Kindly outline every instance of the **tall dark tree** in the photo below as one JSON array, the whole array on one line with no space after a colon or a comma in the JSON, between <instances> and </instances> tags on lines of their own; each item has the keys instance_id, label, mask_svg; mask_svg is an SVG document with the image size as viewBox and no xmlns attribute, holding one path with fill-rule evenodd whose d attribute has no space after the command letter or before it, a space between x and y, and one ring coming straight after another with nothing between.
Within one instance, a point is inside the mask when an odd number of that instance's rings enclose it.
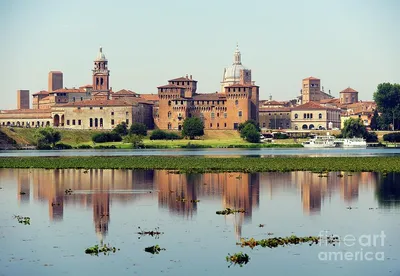
<instances>
[{"instance_id":1,"label":"tall dark tree","mask_svg":"<svg viewBox=\"0 0 400 276\"><path fill-rule=\"evenodd\" d=\"M378 109L381 114L382 120L381 125L385 125L387 126L391 124L394 129L399 129L400 117L400 84L383 83L379 84L375 93L374 94L374 101L376 102Z\"/></svg>"},{"instance_id":2,"label":"tall dark tree","mask_svg":"<svg viewBox=\"0 0 400 276\"><path fill-rule=\"evenodd\" d=\"M372 116L370 126L372 130L376 130L379 129L378 123L379 117L378 111L379 110L375 109L373 114L373 118Z\"/></svg>"},{"instance_id":3,"label":"tall dark tree","mask_svg":"<svg viewBox=\"0 0 400 276\"><path fill-rule=\"evenodd\" d=\"M204 134L204 125L201 119L196 117L192 117L190 118L186 118L183 123L182 136L187 137L189 137L191 140L195 138L196 137L205 135Z\"/></svg>"},{"instance_id":4,"label":"tall dark tree","mask_svg":"<svg viewBox=\"0 0 400 276\"><path fill-rule=\"evenodd\" d=\"M48 127L46 128L42 128L38 130L37 131L35 135L38 148L45 148L51 145L52 148L54 148L57 142L61 141L61 133L57 130L53 128Z\"/></svg>"}]
</instances>

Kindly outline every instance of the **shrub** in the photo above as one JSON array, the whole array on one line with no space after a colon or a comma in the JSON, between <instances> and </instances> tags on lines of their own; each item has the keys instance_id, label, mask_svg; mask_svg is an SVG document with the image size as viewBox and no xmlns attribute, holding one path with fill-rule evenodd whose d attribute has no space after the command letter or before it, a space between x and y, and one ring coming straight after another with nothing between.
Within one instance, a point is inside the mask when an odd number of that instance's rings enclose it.
<instances>
[{"instance_id":1,"label":"shrub","mask_svg":"<svg viewBox=\"0 0 400 276\"><path fill-rule=\"evenodd\" d=\"M274 139L288 139L289 137L286 133L276 132L278 133L274 133Z\"/></svg>"},{"instance_id":2,"label":"shrub","mask_svg":"<svg viewBox=\"0 0 400 276\"><path fill-rule=\"evenodd\" d=\"M99 145L97 146L93 147L96 149L114 149L118 148L114 145Z\"/></svg>"},{"instance_id":3,"label":"shrub","mask_svg":"<svg viewBox=\"0 0 400 276\"><path fill-rule=\"evenodd\" d=\"M246 141L250 142L251 143L259 143L260 141L260 134L255 128L252 130L248 131L246 137L245 136Z\"/></svg>"},{"instance_id":4,"label":"shrub","mask_svg":"<svg viewBox=\"0 0 400 276\"><path fill-rule=\"evenodd\" d=\"M48 150L52 149L50 145L42 140L39 140L37 143L36 149L37 148L39 150Z\"/></svg>"},{"instance_id":5,"label":"shrub","mask_svg":"<svg viewBox=\"0 0 400 276\"><path fill-rule=\"evenodd\" d=\"M124 136L128 134L128 131L127 126L125 122L122 122L116 126L113 131L113 132L117 133L122 136Z\"/></svg>"},{"instance_id":6,"label":"shrub","mask_svg":"<svg viewBox=\"0 0 400 276\"><path fill-rule=\"evenodd\" d=\"M83 144L85 145L80 145L75 148L79 149L92 149L92 146L91 145L87 145Z\"/></svg>"},{"instance_id":7,"label":"shrub","mask_svg":"<svg viewBox=\"0 0 400 276\"><path fill-rule=\"evenodd\" d=\"M366 139L366 143L367 142L371 143L378 142L378 138L376 133L374 132L366 132L365 136L364 134L364 139Z\"/></svg>"},{"instance_id":8,"label":"shrub","mask_svg":"<svg viewBox=\"0 0 400 276\"><path fill-rule=\"evenodd\" d=\"M96 143L113 142L118 142L122 141L122 139L121 135L113 131L111 132L107 132L97 133L92 136L92 141Z\"/></svg>"},{"instance_id":9,"label":"shrub","mask_svg":"<svg viewBox=\"0 0 400 276\"><path fill-rule=\"evenodd\" d=\"M129 134L136 135L147 136L147 126L145 124L139 123L133 123L130 128L129 130Z\"/></svg>"},{"instance_id":10,"label":"shrub","mask_svg":"<svg viewBox=\"0 0 400 276\"><path fill-rule=\"evenodd\" d=\"M60 143L59 143L55 145L54 148L55 149L59 150L72 149L72 146L68 144Z\"/></svg>"},{"instance_id":11,"label":"shrub","mask_svg":"<svg viewBox=\"0 0 400 276\"><path fill-rule=\"evenodd\" d=\"M178 140L183 138L178 134L173 132L172 132L166 132L166 138L164 139L169 140Z\"/></svg>"},{"instance_id":12,"label":"shrub","mask_svg":"<svg viewBox=\"0 0 400 276\"><path fill-rule=\"evenodd\" d=\"M195 144L193 144L189 142L185 145L182 145L181 148L207 148L207 145Z\"/></svg>"},{"instance_id":13,"label":"shrub","mask_svg":"<svg viewBox=\"0 0 400 276\"><path fill-rule=\"evenodd\" d=\"M255 127L254 125L250 123L248 124L247 124L242 128L240 132L240 136L243 138L246 138L249 132L253 131L257 131L256 125Z\"/></svg>"},{"instance_id":14,"label":"shrub","mask_svg":"<svg viewBox=\"0 0 400 276\"><path fill-rule=\"evenodd\" d=\"M150 137L150 140L162 140L166 139L167 133L161 130L159 130L158 129L153 131Z\"/></svg>"},{"instance_id":15,"label":"shrub","mask_svg":"<svg viewBox=\"0 0 400 276\"><path fill-rule=\"evenodd\" d=\"M400 142L400 132L393 132L395 133L390 133L383 135L383 140L387 142Z\"/></svg>"}]
</instances>

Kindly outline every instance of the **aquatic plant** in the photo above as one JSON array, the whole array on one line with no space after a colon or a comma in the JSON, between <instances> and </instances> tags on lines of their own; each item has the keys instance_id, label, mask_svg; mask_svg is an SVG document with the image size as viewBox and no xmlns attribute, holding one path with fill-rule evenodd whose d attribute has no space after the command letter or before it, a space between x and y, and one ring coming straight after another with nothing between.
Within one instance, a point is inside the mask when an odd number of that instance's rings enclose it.
<instances>
[{"instance_id":1,"label":"aquatic plant","mask_svg":"<svg viewBox=\"0 0 400 276\"><path fill-rule=\"evenodd\" d=\"M237 213L245 213L245 210L243 209L239 209L237 210L229 208L225 208L225 210L220 211L216 211L216 214L221 215L227 215Z\"/></svg>"},{"instance_id":2,"label":"aquatic plant","mask_svg":"<svg viewBox=\"0 0 400 276\"><path fill-rule=\"evenodd\" d=\"M261 228L265 226L265 224L259 224L260 229Z\"/></svg>"},{"instance_id":3,"label":"aquatic plant","mask_svg":"<svg viewBox=\"0 0 400 276\"><path fill-rule=\"evenodd\" d=\"M29 168L62 169L70 168L81 169L159 169L189 173L220 172L243 172L247 173L273 171L281 172L292 171L303 171L324 172L333 171L337 172L344 171L348 172L363 171L386 172L400 172L400 158L391 156L353 157L285 157L263 158L245 157L237 158L233 157L225 158L203 157L198 156L194 157L150 156L81 156L77 157L0 157L0 168ZM345 176L351 176L347 172Z\"/></svg>"},{"instance_id":4,"label":"aquatic plant","mask_svg":"<svg viewBox=\"0 0 400 276\"><path fill-rule=\"evenodd\" d=\"M177 196L176 199L177 202L185 202L188 200L182 197L178 196Z\"/></svg>"},{"instance_id":5,"label":"aquatic plant","mask_svg":"<svg viewBox=\"0 0 400 276\"><path fill-rule=\"evenodd\" d=\"M226 261L231 263L230 264L228 267L238 264L241 267L249 262L250 258L248 255L241 252L237 253L234 253L236 254L230 255L229 252L227 257L226 255Z\"/></svg>"},{"instance_id":6,"label":"aquatic plant","mask_svg":"<svg viewBox=\"0 0 400 276\"><path fill-rule=\"evenodd\" d=\"M146 252L153 254L159 254L163 249L164 251L167 249L163 248L162 249L159 245L155 245L153 246L147 247L143 250Z\"/></svg>"},{"instance_id":7,"label":"aquatic plant","mask_svg":"<svg viewBox=\"0 0 400 276\"><path fill-rule=\"evenodd\" d=\"M193 199L191 200L190 201L190 202L195 203L197 203L201 201L197 199Z\"/></svg>"},{"instance_id":8,"label":"aquatic plant","mask_svg":"<svg viewBox=\"0 0 400 276\"><path fill-rule=\"evenodd\" d=\"M25 195L27 193L23 192L18 193L21 195Z\"/></svg>"},{"instance_id":9,"label":"aquatic plant","mask_svg":"<svg viewBox=\"0 0 400 276\"><path fill-rule=\"evenodd\" d=\"M65 190L65 195L71 195L73 192L73 190L69 188Z\"/></svg>"},{"instance_id":10,"label":"aquatic plant","mask_svg":"<svg viewBox=\"0 0 400 276\"><path fill-rule=\"evenodd\" d=\"M161 234L165 234L164 233L159 231L159 227L156 227L155 230L149 231L142 230L140 226L137 228L141 230L140 231L136 233L140 235L138 238L140 239L140 236L146 236L146 235L154 237L157 239Z\"/></svg>"},{"instance_id":11,"label":"aquatic plant","mask_svg":"<svg viewBox=\"0 0 400 276\"><path fill-rule=\"evenodd\" d=\"M25 225L30 225L30 217L25 217L18 215L14 215L14 218L17 219L18 222Z\"/></svg>"},{"instance_id":12,"label":"aquatic plant","mask_svg":"<svg viewBox=\"0 0 400 276\"><path fill-rule=\"evenodd\" d=\"M94 245L94 246L87 248L85 251L86 254L94 255L98 256L100 254L98 253L103 253L105 255L109 255L110 252L115 253L118 249L118 251L121 249L114 247L109 246L111 245Z\"/></svg>"},{"instance_id":13,"label":"aquatic plant","mask_svg":"<svg viewBox=\"0 0 400 276\"><path fill-rule=\"evenodd\" d=\"M277 237L265 239L257 240L253 238L247 239L242 238L238 244L242 247L249 246L247 247L253 248L257 246L273 248L280 246L284 246L294 244L309 243L310 246L314 244L318 244L322 238L314 236L302 237L298 237L293 235L288 237ZM325 241L329 244L333 244L339 241L338 236L328 236Z\"/></svg>"}]
</instances>

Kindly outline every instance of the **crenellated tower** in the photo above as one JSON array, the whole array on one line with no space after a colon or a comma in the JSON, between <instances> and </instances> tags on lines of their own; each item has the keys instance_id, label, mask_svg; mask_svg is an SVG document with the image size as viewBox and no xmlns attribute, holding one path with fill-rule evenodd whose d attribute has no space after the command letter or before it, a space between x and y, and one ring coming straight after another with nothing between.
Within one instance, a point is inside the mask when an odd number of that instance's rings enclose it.
<instances>
[{"instance_id":1,"label":"crenellated tower","mask_svg":"<svg viewBox=\"0 0 400 276\"><path fill-rule=\"evenodd\" d=\"M109 95L110 91L109 82L110 71L108 68L108 61L105 56L102 50L102 47L100 47L97 57L94 62L94 69L92 70L93 74L93 90L94 94L99 94L105 96L109 99Z\"/></svg>"}]
</instances>

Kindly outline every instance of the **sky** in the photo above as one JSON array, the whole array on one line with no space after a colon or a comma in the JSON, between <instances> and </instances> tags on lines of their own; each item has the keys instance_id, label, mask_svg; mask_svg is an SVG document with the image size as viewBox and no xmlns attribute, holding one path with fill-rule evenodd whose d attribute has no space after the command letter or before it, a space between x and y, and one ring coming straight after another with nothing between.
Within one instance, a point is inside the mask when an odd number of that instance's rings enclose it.
<instances>
[{"instance_id":1,"label":"sky","mask_svg":"<svg viewBox=\"0 0 400 276\"><path fill-rule=\"evenodd\" d=\"M108 60L111 72L110 83L112 90L129 89L139 93L157 93L157 87L166 84L167 80L188 74L198 81L198 92L204 93L219 91L224 69L232 64L234 51L238 42L242 55L242 64L252 71L252 77L260 87L260 99L288 100L296 97L300 92L302 79L311 76L320 78L325 91L337 97L340 91L348 87L356 89L361 100L371 100L378 84L383 82L400 83L400 1L396 0L283 0L279 1L261 0L238 1L234 0L141 0L96 0L39 0L0 0L0 97L0 109L16 109L16 90L28 89L33 93L47 89L48 71L59 70L64 73L64 87L77 87L91 83L93 62L101 45Z\"/></svg>"}]
</instances>

